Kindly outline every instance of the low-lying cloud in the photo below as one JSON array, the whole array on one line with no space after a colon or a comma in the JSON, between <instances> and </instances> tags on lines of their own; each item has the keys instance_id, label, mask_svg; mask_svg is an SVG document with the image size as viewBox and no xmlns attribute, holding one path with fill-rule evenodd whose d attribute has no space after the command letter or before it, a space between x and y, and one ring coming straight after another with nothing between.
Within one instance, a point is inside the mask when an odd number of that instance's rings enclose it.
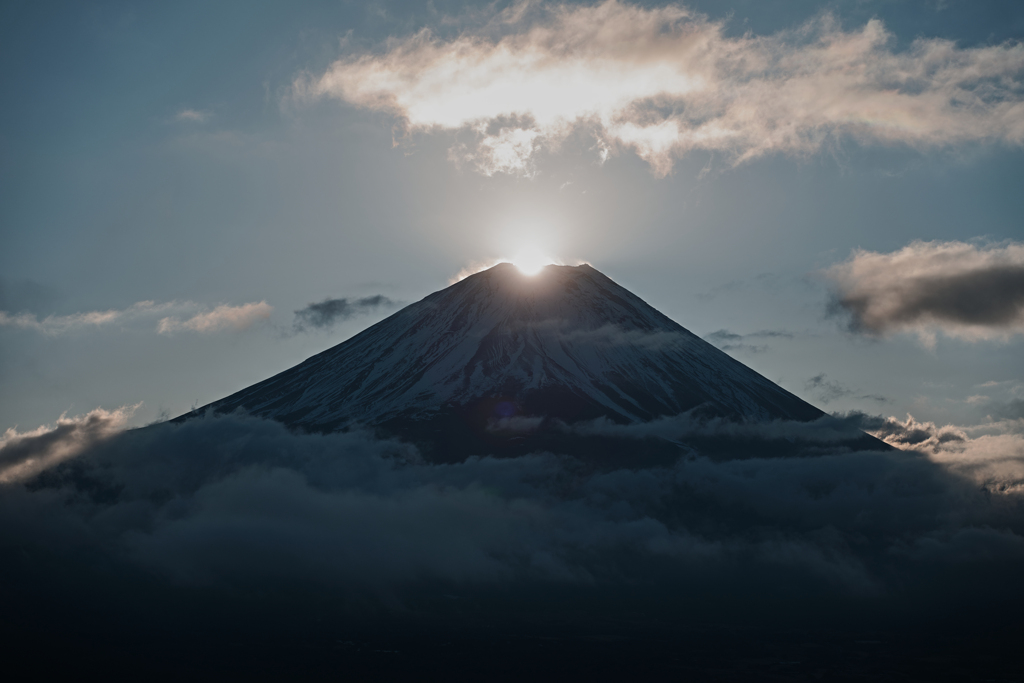
<instances>
[{"instance_id":1,"label":"low-lying cloud","mask_svg":"<svg viewBox=\"0 0 1024 683\"><path fill-rule=\"evenodd\" d=\"M483 31L442 40L426 29L408 38L389 41L385 52L356 54L337 61L322 74L299 77L292 90L299 99L334 98L362 108L392 112L412 132L459 131L463 142L450 149L449 158L484 173L533 174L539 151L557 152L574 132L582 132L600 161L628 149L638 154L658 177L669 174L677 158L696 151L712 152L736 165L767 154L807 155L844 139L867 145L899 145L924 150L985 141L1017 146L1024 142L1024 45L1012 44L964 48L949 40L918 38L907 49L895 51L893 37L877 19L847 32L828 14L795 29L767 36L726 37L723 25L677 4L651 9L615 0L594 6L521 3L497 15Z\"/></svg>"},{"instance_id":2,"label":"low-lying cloud","mask_svg":"<svg viewBox=\"0 0 1024 683\"><path fill-rule=\"evenodd\" d=\"M62 415L53 426L45 425L27 432L18 432L16 428L9 428L0 438L0 484L25 480L63 461L78 455L88 448L124 430L130 417L138 406L130 406L111 411L96 409L85 415L72 418Z\"/></svg>"},{"instance_id":3,"label":"low-lying cloud","mask_svg":"<svg viewBox=\"0 0 1024 683\"><path fill-rule=\"evenodd\" d=\"M206 333L230 329L239 331L247 329L256 323L268 319L273 308L264 301L235 305L222 304L212 309L191 301L174 301L162 303L151 301L140 301L124 309L113 309L40 317L29 312L11 313L0 310L0 326L33 331L49 336L56 336L90 330L155 324L155 330L163 335L183 330Z\"/></svg>"},{"instance_id":4,"label":"low-lying cloud","mask_svg":"<svg viewBox=\"0 0 1024 683\"><path fill-rule=\"evenodd\" d=\"M379 294L356 299L343 298L335 299L328 298L318 303L311 303L302 309L295 311L295 319L293 323L293 330L297 332L303 332L311 330L330 330L338 323L356 316L369 313L383 307L394 307L397 303L383 295Z\"/></svg>"},{"instance_id":5,"label":"low-lying cloud","mask_svg":"<svg viewBox=\"0 0 1024 683\"><path fill-rule=\"evenodd\" d=\"M111 414L94 413L45 430L15 435L0 447L5 468L23 468L0 487L0 554L29 573L55 558L81 582L98 565L106 575L119 565L162 581L212 590L256 582L301 581L331 592L362 594L440 581L450 585L520 587L557 584L615 587L640 582L667 582L683 594L706 595L706 591L791 591L794 596L823 591L828 595L902 595L905 586L949 569L1024 564L1024 449L1020 422L988 426L989 434L857 414L804 423L747 424L680 416L641 425L589 424L590 433L642 438L707 431L819 444L825 448L816 456L711 459L696 451L669 466L600 470L578 459L548 453L505 459L478 456L456 464L427 464L411 446L359 432L325 435L294 434L278 423L241 416L209 416L110 435L120 424ZM863 425L912 450L863 452L829 448L855 434ZM26 464L71 451L78 455L26 479Z\"/></svg>"},{"instance_id":6,"label":"low-lying cloud","mask_svg":"<svg viewBox=\"0 0 1024 683\"><path fill-rule=\"evenodd\" d=\"M850 331L875 336L904 332L915 333L928 346L934 345L937 333L972 341L990 339L1006 339L1012 335L1024 333L1024 243L981 246L962 242L916 241L897 252L882 253L859 250L847 261L831 267L824 272L836 287L831 307L834 313L848 316Z\"/></svg>"},{"instance_id":7,"label":"low-lying cloud","mask_svg":"<svg viewBox=\"0 0 1024 683\"><path fill-rule=\"evenodd\" d=\"M669 349L685 343L687 339L685 334L675 331L663 330L626 329L614 324L607 324L591 329L581 329L572 327L568 321L560 319L551 319L532 324L531 328L543 331L553 331L558 338L567 344L602 347L632 347L650 350Z\"/></svg>"},{"instance_id":8,"label":"low-lying cloud","mask_svg":"<svg viewBox=\"0 0 1024 683\"><path fill-rule=\"evenodd\" d=\"M1017 416L973 426L939 425L933 422L920 421L908 414L904 421L891 416L885 418L859 415L861 426L893 446L905 449L911 448L928 454L932 460L973 481L988 491L1024 493L1024 417Z\"/></svg>"}]
</instances>

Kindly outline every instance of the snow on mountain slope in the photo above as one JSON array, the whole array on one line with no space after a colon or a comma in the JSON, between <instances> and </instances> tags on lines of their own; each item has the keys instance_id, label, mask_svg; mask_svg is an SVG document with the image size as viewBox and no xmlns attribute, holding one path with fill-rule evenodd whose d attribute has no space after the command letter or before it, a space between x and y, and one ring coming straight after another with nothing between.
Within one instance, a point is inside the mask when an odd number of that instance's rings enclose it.
<instances>
[{"instance_id":1,"label":"snow on mountain slope","mask_svg":"<svg viewBox=\"0 0 1024 683\"><path fill-rule=\"evenodd\" d=\"M332 431L356 424L378 425L431 420L451 410L487 420L529 417L554 418L568 422L602 416L617 422L640 421L697 408L710 414L748 420L815 419L823 414L680 326L590 266L548 266L535 276L522 275L512 264L503 263L471 276L404 309L346 341L290 369L208 406L219 412L240 409L311 431Z\"/></svg>"}]
</instances>

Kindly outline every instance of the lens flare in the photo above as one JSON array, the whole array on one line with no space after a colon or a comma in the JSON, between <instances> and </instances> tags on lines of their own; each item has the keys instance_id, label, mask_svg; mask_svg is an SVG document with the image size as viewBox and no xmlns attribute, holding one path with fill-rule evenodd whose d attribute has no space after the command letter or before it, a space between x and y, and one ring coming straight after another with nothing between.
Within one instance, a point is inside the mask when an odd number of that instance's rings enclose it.
<instances>
[{"instance_id":1,"label":"lens flare","mask_svg":"<svg viewBox=\"0 0 1024 683\"><path fill-rule=\"evenodd\" d=\"M552 259L538 252L530 251L525 251L516 256L512 261L515 266L525 275L532 276L538 274L542 268L553 263Z\"/></svg>"}]
</instances>

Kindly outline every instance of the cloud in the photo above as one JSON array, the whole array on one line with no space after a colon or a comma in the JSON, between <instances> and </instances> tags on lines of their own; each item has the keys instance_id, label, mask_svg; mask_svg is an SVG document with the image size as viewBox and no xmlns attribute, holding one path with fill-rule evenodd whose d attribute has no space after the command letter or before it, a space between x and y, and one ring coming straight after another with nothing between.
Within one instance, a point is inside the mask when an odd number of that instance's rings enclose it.
<instances>
[{"instance_id":1,"label":"cloud","mask_svg":"<svg viewBox=\"0 0 1024 683\"><path fill-rule=\"evenodd\" d=\"M705 336L704 339L725 351L744 351L752 353L759 353L767 350L768 346L764 344L747 344L744 340L755 339L764 339L775 338L792 339L794 335L786 331L772 330L763 330L743 335L724 329L720 329Z\"/></svg>"},{"instance_id":2,"label":"cloud","mask_svg":"<svg viewBox=\"0 0 1024 683\"><path fill-rule=\"evenodd\" d=\"M178 330L188 330L205 333L219 331L224 329L245 330L257 322L268 319L273 308L264 301L235 306L221 305L208 312L200 313L184 320L171 317L162 318L158 324L158 331L163 334L171 333Z\"/></svg>"},{"instance_id":3,"label":"cloud","mask_svg":"<svg viewBox=\"0 0 1024 683\"><path fill-rule=\"evenodd\" d=\"M919 421L909 414L904 421L891 416L887 418L862 416L861 422L865 429L894 446L927 453L932 460L945 466L949 470L975 482L986 491L1024 493L1024 417L1009 414L1006 419L973 426L939 425L933 422Z\"/></svg>"},{"instance_id":4,"label":"cloud","mask_svg":"<svg viewBox=\"0 0 1024 683\"><path fill-rule=\"evenodd\" d=\"M210 112L187 108L181 110L176 114L175 119L180 122L184 122L203 123L211 116Z\"/></svg>"},{"instance_id":5,"label":"cloud","mask_svg":"<svg viewBox=\"0 0 1024 683\"><path fill-rule=\"evenodd\" d=\"M510 262L506 259L484 259L473 262L459 270L453 277L449 278L448 285L454 284L472 275L492 267L501 263Z\"/></svg>"},{"instance_id":6,"label":"cloud","mask_svg":"<svg viewBox=\"0 0 1024 683\"><path fill-rule=\"evenodd\" d=\"M511 434L526 434L534 432L541 427L544 421L544 417L516 416L497 418L493 418L489 420L486 428L488 432Z\"/></svg>"},{"instance_id":7,"label":"cloud","mask_svg":"<svg viewBox=\"0 0 1024 683\"><path fill-rule=\"evenodd\" d=\"M67 586L61 615L77 600L110 608L124 600L135 610L155 596L194 597L205 606L241 595L245 601L281 598L295 611L295 587L307 587L318 605L366 602L391 611L412 603L424 619L440 594L502 596L518 605L550 602L551 592L586 589L586 603L598 610L641 586L661 605L678 600L699 623L702 604L719 617L726 600L740 600L742 619L776 618L781 595L789 615L830 604L830 616L839 620L850 598L865 598L912 613L917 606L969 604L980 585L1007 606L1020 596L1019 571L1024 568L1024 461L1020 432L990 426L986 434L965 433L965 441L910 437L916 431L943 433L942 429L860 414L809 423L746 424L679 416L644 425L591 424L596 434L633 427L635 434L697 429L753 435L743 457L720 459L694 451L669 466L598 469L584 459L541 453L515 458L474 457L455 464L425 464L414 447L361 432L324 435L292 433L278 423L236 415L203 417L112 434L115 422L98 411L47 430L21 435L0 450L5 463L23 463L47 453L78 453L26 480L22 476L0 484L0 568L29 601L49 599L56 587ZM869 422L917 441L917 449L865 452L833 447ZM825 451L761 457L768 442L821 444ZM331 610L332 628L346 610Z\"/></svg>"},{"instance_id":8,"label":"cloud","mask_svg":"<svg viewBox=\"0 0 1024 683\"><path fill-rule=\"evenodd\" d=\"M304 308L296 311L293 326L294 331L303 332L311 329L331 329L339 322L359 315L368 313L381 307L392 307L396 305L394 301L383 295L379 294L357 299L342 298L338 299L326 299L318 303L311 303Z\"/></svg>"},{"instance_id":9,"label":"cloud","mask_svg":"<svg viewBox=\"0 0 1024 683\"><path fill-rule=\"evenodd\" d=\"M582 329L570 326L564 319L551 319L531 324L533 329L554 329L559 338L568 344L573 344L602 347L636 347L651 350L655 350L676 347L687 340L686 335L679 332L662 330L624 329L614 324L609 323L593 329Z\"/></svg>"},{"instance_id":10,"label":"cloud","mask_svg":"<svg viewBox=\"0 0 1024 683\"><path fill-rule=\"evenodd\" d=\"M925 345L934 345L936 333L967 340L1006 339L1012 335L1024 333L1024 244L1013 242L1002 245L979 246L962 242L915 241L895 253L881 253L859 250L847 261L831 267L823 272L835 285L836 289L831 306L833 312L848 316L850 331L873 336L882 336L899 332L916 333Z\"/></svg>"},{"instance_id":11,"label":"cloud","mask_svg":"<svg viewBox=\"0 0 1024 683\"><path fill-rule=\"evenodd\" d=\"M889 401L886 397L872 394L856 395L856 392L846 387L834 380L828 380L826 373L821 373L805 381L805 389L816 392L816 396L823 404L827 404L832 401L837 399L851 396L855 398L871 400L883 403Z\"/></svg>"},{"instance_id":12,"label":"cloud","mask_svg":"<svg viewBox=\"0 0 1024 683\"><path fill-rule=\"evenodd\" d=\"M575 424L565 429L580 436L603 436L636 439L661 438L677 443L697 443L693 456L702 456L701 447L710 438L726 437L740 441L746 449L754 442L763 456L772 451L771 444L780 441L790 444L788 457L849 457L855 460L865 455L849 448L864 431L900 450L923 455L930 461L985 491L1024 495L1024 417L1010 413L1003 419L972 426L944 425L918 420L909 414L904 420L891 416L871 415L857 411L828 415L811 422L779 420L767 422L736 422L721 418L706 419L692 411L681 415L661 418L644 423L617 424L604 419Z\"/></svg>"},{"instance_id":13,"label":"cloud","mask_svg":"<svg viewBox=\"0 0 1024 683\"><path fill-rule=\"evenodd\" d=\"M818 399L826 404L833 400L850 395L853 393L850 389L844 387L834 380L827 380L825 374L821 373L808 380L805 384L805 389L817 391Z\"/></svg>"},{"instance_id":14,"label":"cloud","mask_svg":"<svg viewBox=\"0 0 1024 683\"><path fill-rule=\"evenodd\" d=\"M204 306L191 301L158 303L151 301L140 301L125 309L114 309L84 312L67 315L49 315L43 318L27 312L13 314L0 310L0 326L34 331L49 336L55 336L104 327L151 324L156 320L156 330L162 334L184 329L202 332L211 332L229 328L243 331L259 320L268 318L272 308L266 302L250 303L237 306L221 305L205 312Z\"/></svg>"},{"instance_id":15,"label":"cloud","mask_svg":"<svg viewBox=\"0 0 1024 683\"><path fill-rule=\"evenodd\" d=\"M158 314L179 305L174 302L161 304L150 301L140 301L123 310L112 309L101 311L92 311L60 316L52 314L40 319L36 315L28 313L11 314L0 310L0 325L35 331L50 336L54 336L84 329L101 327Z\"/></svg>"},{"instance_id":16,"label":"cloud","mask_svg":"<svg viewBox=\"0 0 1024 683\"><path fill-rule=\"evenodd\" d=\"M768 154L808 155L845 139L868 145L900 145L921 150L990 142L1016 146L1024 142L1024 46L1015 43L962 49L949 40L918 38L907 49L895 51L893 37L878 19L847 32L829 15L777 35L726 37L723 22L714 22L678 4L652 9L612 0L596 5L528 5L500 14L481 31L444 40L425 29L407 38L390 40L384 52L356 54L333 63L323 74L300 76L293 85L293 95L302 101L330 97L363 108L392 112L410 132L458 131L463 142L451 150L450 159L472 163L480 173L531 174L539 150L557 151L573 132L582 131L603 154L632 150L647 162L657 177L670 173L676 159L694 151L713 152L737 164Z\"/></svg>"},{"instance_id":17,"label":"cloud","mask_svg":"<svg viewBox=\"0 0 1024 683\"><path fill-rule=\"evenodd\" d=\"M19 433L15 428L8 428L0 439L0 483L8 483L27 479L63 461L76 456L86 449L122 431L138 405L109 411L96 409L83 416L68 418L63 414L53 426L42 426L32 431Z\"/></svg>"},{"instance_id":18,"label":"cloud","mask_svg":"<svg viewBox=\"0 0 1024 683\"><path fill-rule=\"evenodd\" d=\"M19 435L1 450L17 449L10 462L23 463L46 453L77 451L78 455L22 484L8 481L0 517L0 551L6 552L13 537L33 557L53 542L94 548L91 552L177 583L210 587L244 581L302 580L333 590L362 592L369 586L400 586L440 580L475 585L528 586L535 582L614 586L638 580L670 581L679 591L736 590L736 577L783 582L793 590L825 590L843 595L883 594L934 563L958 563L957 534L989 528L1002 531L987 546L998 562L1020 560L1024 547L1017 511L1023 458L1019 434L999 444L978 438L972 456L989 451L985 467L969 468L966 451L930 453L931 441L920 452L835 452L815 457L744 458L716 461L695 453L671 466L608 471L589 468L576 459L546 453L510 459L473 458L458 464L434 465L422 462L413 447L358 432L328 435L293 434L277 423L238 416L207 417L110 435L116 420L96 411L48 430ZM707 430L746 430L758 436L829 444L856 431L856 417L816 423L730 424L720 420L704 423ZM928 545L929 561L919 569L903 567L892 555ZM698 422L682 416L647 426L656 431ZM911 434L919 427L878 418L894 433ZM655 579L665 565L672 579ZM1003 448L1015 438L1018 451Z\"/></svg>"},{"instance_id":19,"label":"cloud","mask_svg":"<svg viewBox=\"0 0 1024 683\"><path fill-rule=\"evenodd\" d=\"M582 436L601 436L631 439L661 439L690 448L693 453L719 456L725 453L740 457L776 457L780 455L794 457L812 454L848 453L852 446L863 448L865 426L861 423L868 418L859 412L848 415L825 415L811 422L780 420L761 422L739 422L726 418L703 416L699 408L679 415L662 417L647 422L624 424L615 423L603 418L563 426L567 432ZM782 450L772 447L772 442L784 442ZM735 442L720 444L714 442L722 439ZM883 418L871 418L873 425Z\"/></svg>"}]
</instances>

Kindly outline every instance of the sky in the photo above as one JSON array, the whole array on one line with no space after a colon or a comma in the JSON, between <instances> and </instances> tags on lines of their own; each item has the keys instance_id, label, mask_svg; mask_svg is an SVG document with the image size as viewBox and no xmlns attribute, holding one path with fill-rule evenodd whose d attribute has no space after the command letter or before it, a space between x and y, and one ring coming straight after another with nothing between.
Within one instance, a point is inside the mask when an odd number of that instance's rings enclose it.
<instances>
[{"instance_id":1,"label":"sky","mask_svg":"<svg viewBox=\"0 0 1024 683\"><path fill-rule=\"evenodd\" d=\"M986 434L1024 414L1024 52L1024 9L1018 3L917 0L810 2L707 2L686 3L376 2L64 3L6 2L0 10L0 54L5 105L0 110L0 429L18 435L75 416L116 415L119 428L176 416L280 372L482 266L533 256L571 265L586 261L690 330L827 412L865 414Z\"/></svg>"},{"instance_id":2,"label":"sky","mask_svg":"<svg viewBox=\"0 0 1024 683\"><path fill-rule=\"evenodd\" d=\"M861 647L906 628L950 662L941 629L1002 644L1019 631L1024 541L1024 4L978 0L567 2L29 2L0 2L0 521L0 583L13 586L0 637L34 665L52 660L53 645L86 654L66 661L193 662L212 647L236 672L236 641L253 643L252 666L291 657L281 643L299 637L305 662L317 641L331 657L374 619L462 615L474 638L525 615L563 631L611 628L611 622L688 625L726 645L749 624L803 643L844 624L865 624L884 635L841 639L858 662L879 662ZM428 463L413 445L360 430L314 435L239 413L165 422L285 370L465 276L500 261L590 264L689 330L831 415L811 422L740 423L685 414L622 426L599 420L566 427L582 437L738 444L729 452L694 449L672 462L615 467L558 453ZM848 443L866 430L897 448L855 452Z\"/></svg>"}]
</instances>

